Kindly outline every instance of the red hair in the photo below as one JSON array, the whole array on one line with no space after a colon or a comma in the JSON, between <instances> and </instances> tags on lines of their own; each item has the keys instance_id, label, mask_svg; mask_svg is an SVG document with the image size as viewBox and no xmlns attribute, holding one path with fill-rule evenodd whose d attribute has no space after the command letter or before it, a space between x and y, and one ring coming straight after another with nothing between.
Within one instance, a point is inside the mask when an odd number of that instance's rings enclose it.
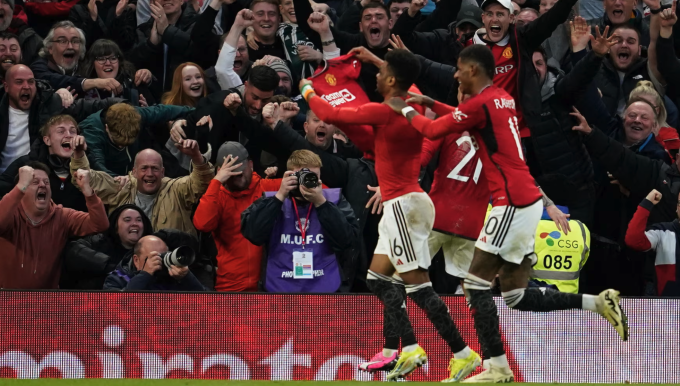
<instances>
[{"instance_id":1,"label":"red hair","mask_svg":"<svg viewBox=\"0 0 680 386\"><path fill-rule=\"evenodd\" d=\"M170 91L163 94L161 101L162 104L170 105L196 107L196 99L184 93L182 85L183 83L183 78L182 73L184 68L191 66L196 67L204 80L203 97L207 96L207 83L205 83L206 77L204 70L198 65L192 62L185 62L178 66L174 72L172 87Z\"/></svg>"}]
</instances>

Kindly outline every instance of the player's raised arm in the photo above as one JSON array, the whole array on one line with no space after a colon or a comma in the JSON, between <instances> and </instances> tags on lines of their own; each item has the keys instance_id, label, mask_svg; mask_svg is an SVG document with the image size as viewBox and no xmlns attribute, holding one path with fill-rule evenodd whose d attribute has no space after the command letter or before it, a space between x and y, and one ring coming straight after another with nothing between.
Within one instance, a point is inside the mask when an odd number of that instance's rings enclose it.
<instances>
[{"instance_id":1,"label":"player's raised arm","mask_svg":"<svg viewBox=\"0 0 680 386\"><path fill-rule=\"evenodd\" d=\"M346 107L338 108L331 105L325 100L317 95L312 86L312 81L303 78L299 83L301 94L307 101L309 106L319 119L330 124L354 124L369 125L382 123L384 120L383 115L385 111L381 109L381 105L376 103L369 103L356 108Z\"/></svg>"}]
</instances>

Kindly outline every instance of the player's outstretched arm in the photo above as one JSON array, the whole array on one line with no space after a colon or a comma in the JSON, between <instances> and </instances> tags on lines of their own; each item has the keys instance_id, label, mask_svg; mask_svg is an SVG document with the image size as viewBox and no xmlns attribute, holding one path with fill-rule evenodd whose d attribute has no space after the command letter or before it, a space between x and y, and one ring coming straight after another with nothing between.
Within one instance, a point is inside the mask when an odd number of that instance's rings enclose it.
<instances>
[{"instance_id":1,"label":"player's outstretched arm","mask_svg":"<svg viewBox=\"0 0 680 386\"><path fill-rule=\"evenodd\" d=\"M370 125L384 123L384 107L376 103L369 103L356 108L352 108L346 107L342 108L338 108L331 105L325 100L317 95L310 80L302 79L299 84L301 94L308 103L309 106L319 119L326 123L333 124L347 124Z\"/></svg>"},{"instance_id":2,"label":"player's outstretched arm","mask_svg":"<svg viewBox=\"0 0 680 386\"><path fill-rule=\"evenodd\" d=\"M396 112L403 114L412 125L427 138L432 139L437 139L454 132L460 132L471 129L475 127L475 120L470 118L468 115L457 109L450 114L447 114L433 121L421 115L406 103L403 99L394 97L384 102Z\"/></svg>"}]
</instances>

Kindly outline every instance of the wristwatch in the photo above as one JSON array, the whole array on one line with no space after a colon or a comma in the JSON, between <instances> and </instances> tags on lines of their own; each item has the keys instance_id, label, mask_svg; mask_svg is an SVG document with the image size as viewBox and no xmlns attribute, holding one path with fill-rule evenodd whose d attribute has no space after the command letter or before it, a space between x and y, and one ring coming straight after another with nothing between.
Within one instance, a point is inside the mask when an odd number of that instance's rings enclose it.
<instances>
[{"instance_id":1,"label":"wristwatch","mask_svg":"<svg viewBox=\"0 0 680 386\"><path fill-rule=\"evenodd\" d=\"M409 106L405 107L401 110L402 115L405 117L407 116L407 114L416 110L413 107Z\"/></svg>"}]
</instances>

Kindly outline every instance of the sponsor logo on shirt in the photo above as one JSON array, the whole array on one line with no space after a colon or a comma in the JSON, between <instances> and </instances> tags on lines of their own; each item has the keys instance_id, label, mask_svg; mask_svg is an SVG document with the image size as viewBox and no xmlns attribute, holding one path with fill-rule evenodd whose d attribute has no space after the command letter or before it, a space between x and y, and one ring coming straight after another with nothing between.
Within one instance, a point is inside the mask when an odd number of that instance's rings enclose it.
<instances>
[{"instance_id":1,"label":"sponsor logo on shirt","mask_svg":"<svg viewBox=\"0 0 680 386\"><path fill-rule=\"evenodd\" d=\"M331 104L331 106L335 107L344 103L352 101L356 99L356 97L346 89L344 89L339 91L324 95L322 98Z\"/></svg>"},{"instance_id":2,"label":"sponsor logo on shirt","mask_svg":"<svg viewBox=\"0 0 680 386\"><path fill-rule=\"evenodd\" d=\"M510 64L508 65L495 67L495 74L502 74L509 73L514 67L514 65Z\"/></svg>"},{"instance_id":3,"label":"sponsor logo on shirt","mask_svg":"<svg viewBox=\"0 0 680 386\"><path fill-rule=\"evenodd\" d=\"M335 86L337 83L337 81L333 74L327 74L325 77L326 82L331 86Z\"/></svg>"},{"instance_id":4,"label":"sponsor logo on shirt","mask_svg":"<svg viewBox=\"0 0 680 386\"><path fill-rule=\"evenodd\" d=\"M515 103L514 99L506 99L503 98L499 99L494 99L495 107L498 109L506 108L511 109L515 109Z\"/></svg>"},{"instance_id":5,"label":"sponsor logo on shirt","mask_svg":"<svg viewBox=\"0 0 680 386\"><path fill-rule=\"evenodd\" d=\"M509 59L513 57L513 52L511 48L512 47L506 47L502 54L503 57L507 59Z\"/></svg>"}]
</instances>

